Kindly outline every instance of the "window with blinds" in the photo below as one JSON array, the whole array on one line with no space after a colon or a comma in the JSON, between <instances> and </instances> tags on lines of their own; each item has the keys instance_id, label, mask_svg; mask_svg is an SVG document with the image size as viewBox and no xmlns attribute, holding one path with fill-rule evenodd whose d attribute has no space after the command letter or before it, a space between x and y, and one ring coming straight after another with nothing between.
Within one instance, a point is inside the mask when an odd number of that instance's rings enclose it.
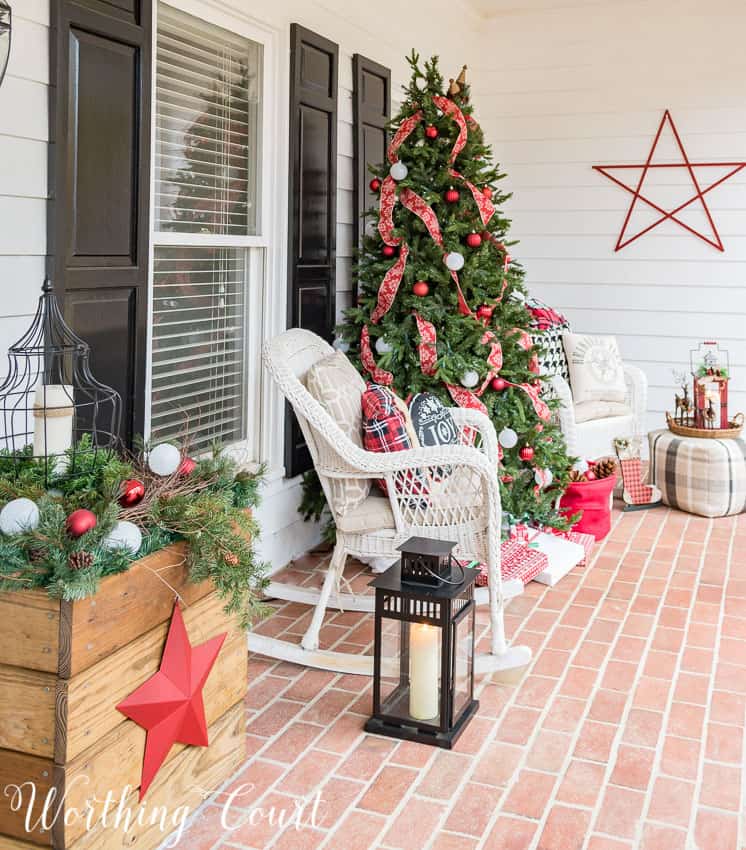
<instances>
[{"instance_id":1,"label":"window with blinds","mask_svg":"<svg viewBox=\"0 0 746 850\"><path fill-rule=\"evenodd\" d=\"M263 45L162 4L157 8L155 198L152 307L150 437L153 442L174 441L186 444L194 455L207 450L216 442L226 446L245 440L251 394L247 382L249 286L261 286L261 280L250 280L250 271L263 268L251 255L265 249L255 237L259 224L257 215Z\"/></svg>"},{"instance_id":2,"label":"window with blinds","mask_svg":"<svg viewBox=\"0 0 746 850\"><path fill-rule=\"evenodd\" d=\"M156 230L200 234L243 235L256 233L259 96L261 89L262 46L161 3L159 7L156 76Z\"/></svg>"},{"instance_id":3,"label":"window with blinds","mask_svg":"<svg viewBox=\"0 0 746 850\"><path fill-rule=\"evenodd\" d=\"M151 415L151 439L157 442L175 440L187 443L193 453L207 450L215 440L224 445L242 440L245 432L244 388L245 382L245 293L246 279L245 252L240 248L156 247L154 262Z\"/></svg>"}]
</instances>

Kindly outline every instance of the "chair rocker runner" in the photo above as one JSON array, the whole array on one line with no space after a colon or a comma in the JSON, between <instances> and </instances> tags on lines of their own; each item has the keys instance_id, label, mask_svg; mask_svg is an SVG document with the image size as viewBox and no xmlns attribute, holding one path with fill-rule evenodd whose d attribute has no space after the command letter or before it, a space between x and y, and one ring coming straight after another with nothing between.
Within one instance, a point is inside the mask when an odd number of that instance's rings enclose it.
<instances>
[{"instance_id":1,"label":"chair rocker runner","mask_svg":"<svg viewBox=\"0 0 746 850\"><path fill-rule=\"evenodd\" d=\"M476 655L475 672L482 674L525 666L531 660L531 650L526 646L508 647L504 627L504 601L523 592L521 581L502 582L500 571L501 505L497 478L498 448L494 427L488 417L474 410L451 409L461 438L458 445L417 448L386 454L367 451L357 445L306 388L306 377L314 365L335 354L335 350L317 335L302 329L291 329L265 344L263 358L270 373L296 414L337 527L337 539L321 591L279 582L271 582L266 596L315 605L314 615L300 645L254 633L249 634L249 650L316 668L372 675L372 657L319 649L319 634L327 608L362 611L373 611L373 597L338 592L347 556L368 560L379 558L397 559L397 547L413 535L456 541L456 557L480 560L488 566L488 587L479 589L476 602L490 605L490 652ZM372 493L351 511L340 511L334 488L340 481L383 478L387 485L388 496ZM354 393L359 403L364 383L358 377L358 383L338 388L343 393Z\"/></svg>"}]
</instances>

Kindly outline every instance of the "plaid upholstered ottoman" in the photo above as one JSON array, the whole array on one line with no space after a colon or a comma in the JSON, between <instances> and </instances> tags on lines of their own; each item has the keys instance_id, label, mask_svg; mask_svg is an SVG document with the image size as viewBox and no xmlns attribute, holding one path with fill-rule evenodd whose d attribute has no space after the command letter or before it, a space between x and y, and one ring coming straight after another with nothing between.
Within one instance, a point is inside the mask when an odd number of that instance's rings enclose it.
<instances>
[{"instance_id":1,"label":"plaid upholstered ottoman","mask_svg":"<svg viewBox=\"0 0 746 850\"><path fill-rule=\"evenodd\" d=\"M716 517L737 514L746 510L746 444L743 440L729 439L722 440L678 437L665 429L649 433L650 453L650 479L661 491L664 503L687 512L708 517Z\"/></svg>"}]
</instances>

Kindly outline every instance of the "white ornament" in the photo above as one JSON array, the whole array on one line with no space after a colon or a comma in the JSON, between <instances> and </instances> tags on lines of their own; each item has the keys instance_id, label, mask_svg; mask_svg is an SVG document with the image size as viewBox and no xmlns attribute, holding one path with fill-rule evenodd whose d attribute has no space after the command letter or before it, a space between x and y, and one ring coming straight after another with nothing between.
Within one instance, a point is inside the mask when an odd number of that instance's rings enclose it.
<instances>
[{"instance_id":1,"label":"white ornament","mask_svg":"<svg viewBox=\"0 0 746 850\"><path fill-rule=\"evenodd\" d=\"M392 351L392 347L383 337L379 337L375 344L376 351L381 355L389 353Z\"/></svg>"},{"instance_id":2,"label":"white ornament","mask_svg":"<svg viewBox=\"0 0 746 850\"><path fill-rule=\"evenodd\" d=\"M449 270L454 271L458 271L462 269L464 265L464 258L462 254L458 252L451 252L446 255L445 263Z\"/></svg>"},{"instance_id":3,"label":"white ornament","mask_svg":"<svg viewBox=\"0 0 746 850\"><path fill-rule=\"evenodd\" d=\"M121 548L126 549L129 554L134 555L139 551L142 543L142 535L138 526L131 522L127 521L118 521L110 533L102 540L102 545L106 548L111 550Z\"/></svg>"},{"instance_id":4,"label":"white ornament","mask_svg":"<svg viewBox=\"0 0 746 850\"><path fill-rule=\"evenodd\" d=\"M390 175L394 180L399 181L404 180L408 174L408 170L406 165L400 161L393 163L389 170Z\"/></svg>"},{"instance_id":5,"label":"white ornament","mask_svg":"<svg viewBox=\"0 0 746 850\"><path fill-rule=\"evenodd\" d=\"M474 387L478 384L479 380L479 374L474 370L469 370L465 372L461 378L461 382L462 386L470 389Z\"/></svg>"},{"instance_id":6,"label":"white ornament","mask_svg":"<svg viewBox=\"0 0 746 850\"><path fill-rule=\"evenodd\" d=\"M499 433L498 438L499 443L505 448L509 449L514 447L518 441L518 436L513 429L506 427Z\"/></svg>"},{"instance_id":7,"label":"white ornament","mask_svg":"<svg viewBox=\"0 0 746 850\"><path fill-rule=\"evenodd\" d=\"M540 487L547 487L553 482L553 474L551 470L547 468L543 469L537 469L534 476L536 484Z\"/></svg>"},{"instance_id":8,"label":"white ornament","mask_svg":"<svg viewBox=\"0 0 746 850\"><path fill-rule=\"evenodd\" d=\"M39 510L37 506L30 498L17 498L7 503L0 513L0 531L6 535L12 535L35 529L39 522Z\"/></svg>"},{"instance_id":9,"label":"white ornament","mask_svg":"<svg viewBox=\"0 0 746 850\"><path fill-rule=\"evenodd\" d=\"M586 460L580 459L573 465L572 469L582 475L589 469L589 465Z\"/></svg>"},{"instance_id":10,"label":"white ornament","mask_svg":"<svg viewBox=\"0 0 746 850\"><path fill-rule=\"evenodd\" d=\"M511 299L521 304L526 302L526 298L524 294L519 290L514 290L510 295Z\"/></svg>"},{"instance_id":11,"label":"white ornament","mask_svg":"<svg viewBox=\"0 0 746 850\"><path fill-rule=\"evenodd\" d=\"M332 346L337 350L343 352L341 353L346 353L349 349L349 345L344 339L336 338Z\"/></svg>"},{"instance_id":12,"label":"white ornament","mask_svg":"<svg viewBox=\"0 0 746 850\"><path fill-rule=\"evenodd\" d=\"M153 448L149 453L147 459L149 467L154 474L161 476L167 476L175 473L181 462L181 454L178 448L171 444L163 443Z\"/></svg>"}]
</instances>

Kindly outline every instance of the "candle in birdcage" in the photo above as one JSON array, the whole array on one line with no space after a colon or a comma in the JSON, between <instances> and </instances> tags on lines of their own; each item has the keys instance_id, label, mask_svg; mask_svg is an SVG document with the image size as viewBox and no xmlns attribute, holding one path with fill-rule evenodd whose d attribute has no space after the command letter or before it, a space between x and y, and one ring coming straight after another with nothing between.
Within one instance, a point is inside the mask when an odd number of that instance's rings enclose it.
<instances>
[{"instance_id":1,"label":"candle in birdcage","mask_svg":"<svg viewBox=\"0 0 746 850\"><path fill-rule=\"evenodd\" d=\"M72 446L73 430L73 387L69 385L41 385L36 386L34 405L34 429L33 452L37 457L61 455Z\"/></svg>"},{"instance_id":2,"label":"candle in birdcage","mask_svg":"<svg viewBox=\"0 0 746 850\"><path fill-rule=\"evenodd\" d=\"M429 720L437 717L439 710L439 668L440 628L424 623L413 623L410 627L410 666L409 673L410 681L409 712L412 717L419 720Z\"/></svg>"}]
</instances>

